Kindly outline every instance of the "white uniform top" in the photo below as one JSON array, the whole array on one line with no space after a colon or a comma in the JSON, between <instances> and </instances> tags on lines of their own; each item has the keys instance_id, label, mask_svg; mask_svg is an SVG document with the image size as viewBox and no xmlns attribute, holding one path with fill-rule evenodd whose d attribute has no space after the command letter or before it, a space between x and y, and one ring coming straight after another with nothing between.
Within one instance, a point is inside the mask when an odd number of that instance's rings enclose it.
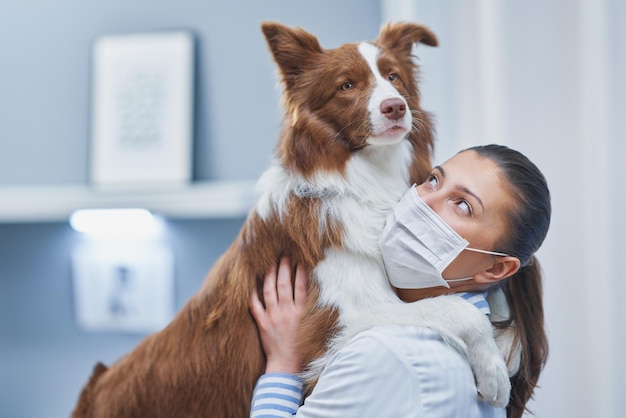
<instances>
[{"instance_id":1,"label":"white uniform top","mask_svg":"<svg viewBox=\"0 0 626 418\"><path fill-rule=\"evenodd\" d=\"M312 393L299 408L302 386L297 377L289 375L263 375L257 383L252 404L251 417L265 417L346 418L388 417L399 418L452 418L502 418L506 417L506 410L494 408L478 397L473 375L467 360L457 351L445 343L437 333L427 328L402 325L393 325L372 328L357 335L331 359L321 375Z\"/></svg>"}]
</instances>

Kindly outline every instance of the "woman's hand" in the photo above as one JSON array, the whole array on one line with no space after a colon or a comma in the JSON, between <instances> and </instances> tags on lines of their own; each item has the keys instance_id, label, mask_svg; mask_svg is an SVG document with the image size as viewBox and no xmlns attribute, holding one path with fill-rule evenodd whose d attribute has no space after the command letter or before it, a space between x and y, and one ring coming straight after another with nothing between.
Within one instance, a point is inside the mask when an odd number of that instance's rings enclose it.
<instances>
[{"instance_id":1,"label":"woman's hand","mask_svg":"<svg viewBox=\"0 0 626 418\"><path fill-rule=\"evenodd\" d=\"M304 309L307 293L306 274L299 265L296 270L294 287L292 285L290 265L288 259L284 258L280 262L278 273L274 267L264 278L263 292L265 305L261 302L256 291L252 295L250 303L250 309L258 327L263 348L267 357L266 373L282 373L297 374L302 371L303 360L297 349L299 326L304 313Z\"/></svg>"}]
</instances>

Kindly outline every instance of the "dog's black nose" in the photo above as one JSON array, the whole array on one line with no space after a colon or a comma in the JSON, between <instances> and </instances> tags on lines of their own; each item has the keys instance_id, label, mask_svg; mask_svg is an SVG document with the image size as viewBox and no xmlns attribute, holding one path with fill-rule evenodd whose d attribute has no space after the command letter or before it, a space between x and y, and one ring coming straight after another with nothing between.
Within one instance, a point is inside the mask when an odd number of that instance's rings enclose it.
<instances>
[{"instance_id":1,"label":"dog's black nose","mask_svg":"<svg viewBox=\"0 0 626 418\"><path fill-rule=\"evenodd\" d=\"M383 101L380 106L380 110L383 115L387 118L393 120L397 120L401 119L404 115L406 111L406 106L405 102L401 99L397 98L391 98Z\"/></svg>"}]
</instances>

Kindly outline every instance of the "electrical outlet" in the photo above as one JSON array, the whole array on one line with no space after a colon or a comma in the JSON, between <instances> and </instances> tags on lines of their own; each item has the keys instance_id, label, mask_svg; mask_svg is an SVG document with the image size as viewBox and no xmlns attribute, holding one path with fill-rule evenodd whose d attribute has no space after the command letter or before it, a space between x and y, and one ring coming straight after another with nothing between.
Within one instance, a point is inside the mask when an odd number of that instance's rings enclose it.
<instances>
[{"instance_id":1,"label":"electrical outlet","mask_svg":"<svg viewBox=\"0 0 626 418\"><path fill-rule=\"evenodd\" d=\"M82 329L89 331L112 331L146 333L157 331L169 323L174 315L174 258L170 249L162 244L140 242L136 243L102 242L97 243L89 242L76 248L72 254L73 281L77 322Z\"/></svg>"}]
</instances>

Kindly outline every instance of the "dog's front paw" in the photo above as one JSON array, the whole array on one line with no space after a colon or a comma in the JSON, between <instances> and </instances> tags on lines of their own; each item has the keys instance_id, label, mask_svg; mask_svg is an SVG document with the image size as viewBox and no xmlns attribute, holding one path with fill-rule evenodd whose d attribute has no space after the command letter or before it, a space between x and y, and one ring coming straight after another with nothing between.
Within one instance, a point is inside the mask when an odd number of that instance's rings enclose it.
<instances>
[{"instance_id":1,"label":"dog's front paw","mask_svg":"<svg viewBox=\"0 0 626 418\"><path fill-rule=\"evenodd\" d=\"M508 370L500 352L494 342L487 340L485 344L478 344L468 347L469 360L475 376L478 393L491 405L495 407L505 407L508 403L510 395L511 385L509 378Z\"/></svg>"}]
</instances>

